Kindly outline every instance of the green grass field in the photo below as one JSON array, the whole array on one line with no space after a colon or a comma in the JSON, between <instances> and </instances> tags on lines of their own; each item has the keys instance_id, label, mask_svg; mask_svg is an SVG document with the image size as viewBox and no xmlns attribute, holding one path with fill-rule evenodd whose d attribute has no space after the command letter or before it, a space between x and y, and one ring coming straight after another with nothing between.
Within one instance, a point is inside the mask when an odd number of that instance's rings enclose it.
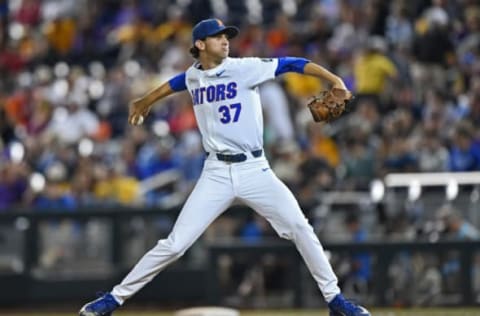
<instances>
[{"instance_id":1,"label":"green grass field","mask_svg":"<svg viewBox=\"0 0 480 316\"><path fill-rule=\"evenodd\" d=\"M371 311L373 316L455 316L476 316L480 315L480 308L459 308L455 309L451 308L446 308L442 309L438 308L439 309L375 309ZM328 315L327 311L311 310L284 310L278 311L272 310L250 311L246 310L241 312L241 316L326 316ZM69 316L76 315L76 313L34 312L21 313L13 312L6 312L0 311L0 315L9 316ZM175 312L134 312L125 311L121 312L116 312L113 316L173 316Z\"/></svg>"}]
</instances>

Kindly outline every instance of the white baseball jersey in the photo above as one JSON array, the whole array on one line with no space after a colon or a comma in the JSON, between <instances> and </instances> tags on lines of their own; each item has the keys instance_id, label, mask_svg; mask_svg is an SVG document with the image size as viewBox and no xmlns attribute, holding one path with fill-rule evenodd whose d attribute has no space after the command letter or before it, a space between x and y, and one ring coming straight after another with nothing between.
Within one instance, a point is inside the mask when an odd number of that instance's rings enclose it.
<instances>
[{"instance_id":1,"label":"white baseball jersey","mask_svg":"<svg viewBox=\"0 0 480 316\"><path fill-rule=\"evenodd\" d=\"M257 150L263 148L263 121L262 110L259 93L257 86L262 83L275 77L275 72L277 68L278 60L269 58L265 59L249 57L250 58L227 58L217 67L207 70L201 70L197 62L186 71L186 86L192 97L194 109L199 129L203 137L203 145L206 152L212 152L232 154Z\"/></svg>"}]
</instances>

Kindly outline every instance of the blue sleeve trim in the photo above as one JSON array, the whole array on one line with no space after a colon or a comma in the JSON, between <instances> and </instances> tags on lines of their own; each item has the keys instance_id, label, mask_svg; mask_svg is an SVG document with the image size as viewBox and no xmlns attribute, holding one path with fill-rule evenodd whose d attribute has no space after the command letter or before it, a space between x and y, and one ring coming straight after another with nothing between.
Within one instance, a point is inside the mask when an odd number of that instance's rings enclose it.
<instances>
[{"instance_id":1,"label":"blue sleeve trim","mask_svg":"<svg viewBox=\"0 0 480 316\"><path fill-rule=\"evenodd\" d=\"M177 92L182 91L187 89L186 84L186 74L184 73L182 73L178 75L169 80L170 87L175 91Z\"/></svg>"},{"instance_id":2,"label":"blue sleeve trim","mask_svg":"<svg viewBox=\"0 0 480 316\"><path fill-rule=\"evenodd\" d=\"M311 61L304 58L290 57L281 57L279 58L278 59L278 63L277 68L275 72L275 76L281 75L281 74L289 72L304 73L304 68L306 64L310 62Z\"/></svg>"}]
</instances>

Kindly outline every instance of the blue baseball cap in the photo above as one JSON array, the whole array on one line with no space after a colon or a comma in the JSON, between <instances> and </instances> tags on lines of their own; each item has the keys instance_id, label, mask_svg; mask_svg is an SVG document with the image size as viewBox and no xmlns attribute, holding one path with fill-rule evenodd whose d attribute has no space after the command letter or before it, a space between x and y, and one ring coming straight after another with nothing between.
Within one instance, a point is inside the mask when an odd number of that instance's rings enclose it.
<instances>
[{"instance_id":1,"label":"blue baseball cap","mask_svg":"<svg viewBox=\"0 0 480 316\"><path fill-rule=\"evenodd\" d=\"M225 33L229 39L235 37L239 32L239 28L232 26L225 26L221 20L217 19L207 19L201 21L194 26L192 33L192 41L194 44L196 40L204 40L206 37L216 35L220 33Z\"/></svg>"}]
</instances>

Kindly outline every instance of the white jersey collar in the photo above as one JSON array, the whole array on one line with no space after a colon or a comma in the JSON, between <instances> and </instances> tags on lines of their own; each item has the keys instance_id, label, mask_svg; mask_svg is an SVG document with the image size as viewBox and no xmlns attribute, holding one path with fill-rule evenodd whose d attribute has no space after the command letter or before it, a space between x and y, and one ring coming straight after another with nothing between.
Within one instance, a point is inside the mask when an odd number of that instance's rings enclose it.
<instances>
[{"instance_id":1,"label":"white jersey collar","mask_svg":"<svg viewBox=\"0 0 480 316\"><path fill-rule=\"evenodd\" d=\"M212 76L216 76L216 73L223 67L224 67L230 58L231 57L227 57L217 66L213 68L206 70L200 69L201 65L199 61L196 61L193 66L195 70L199 73L203 74L209 77Z\"/></svg>"}]
</instances>

